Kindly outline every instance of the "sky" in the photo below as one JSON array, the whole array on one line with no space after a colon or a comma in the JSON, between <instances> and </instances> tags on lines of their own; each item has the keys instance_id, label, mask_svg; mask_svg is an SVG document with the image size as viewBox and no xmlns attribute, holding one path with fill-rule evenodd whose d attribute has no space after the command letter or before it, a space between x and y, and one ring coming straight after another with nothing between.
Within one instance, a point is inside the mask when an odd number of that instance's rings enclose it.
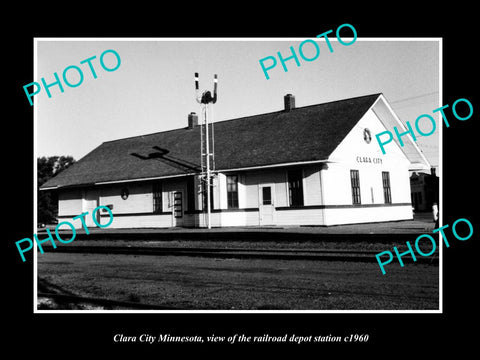
<instances>
[{"instance_id":1,"label":"sky","mask_svg":"<svg viewBox=\"0 0 480 360\"><path fill-rule=\"evenodd\" d=\"M431 112L441 105L440 67L441 63L440 44L438 39L396 39L384 38L368 39L359 37L351 46L343 46L333 36L330 40L334 52L329 51L324 39L316 39L321 54L311 62L304 61L299 54L299 45L306 38L253 38L243 39L222 38L190 39L175 38L135 39L99 39L37 38L33 81L40 82L43 77L47 84L54 83L54 71L61 79L64 69L74 64L83 71L83 81L78 87L68 87L62 81L64 93L55 85L50 87L51 99L43 89L35 97L36 156L72 155L77 161L105 141L169 130L187 126L187 116L191 111L201 115L201 109L195 98L194 73L200 74L200 90L213 90L213 76L218 73L218 100L214 107L214 121L283 110L283 95L290 93L295 96L296 107L304 106L382 92L402 122L409 121L414 127L415 119L422 114L431 114L440 123L438 115ZM439 165L438 142L440 125L428 138L417 135L417 143L433 166ZM114 49L122 60L117 70L108 72L101 67L99 60L102 52ZM268 72L270 79L266 78L258 60L269 56L277 57L277 66ZM286 58L291 55L290 46L294 47L300 61L300 67L292 60L285 62L289 72L284 71L278 59L277 51ZM112 53L105 53L105 67L113 68L117 62ZM72 83L80 82L76 70L68 70L67 79ZM91 62L97 76L95 80L87 64L80 61L96 56ZM313 57L314 49L311 43L303 47L305 56ZM430 129L425 125L425 133Z\"/></svg>"}]
</instances>

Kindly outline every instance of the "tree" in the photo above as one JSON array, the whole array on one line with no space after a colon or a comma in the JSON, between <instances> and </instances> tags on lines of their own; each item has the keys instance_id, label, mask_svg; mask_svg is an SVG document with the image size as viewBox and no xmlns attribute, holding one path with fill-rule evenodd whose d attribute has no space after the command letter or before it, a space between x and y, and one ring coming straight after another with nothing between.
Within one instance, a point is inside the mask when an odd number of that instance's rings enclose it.
<instances>
[{"instance_id":1,"label":"tree","mask_svg":"<svg viewBox=\"0 0 480 360\"><path fill-rule=\"evenodd\" d=\"M58 198L56 192L50 191L40 191L38 188L51 178L57 175L70 166L76 161L72 156L52 156L50 157L41 157L37 158L37 197L38 201L37 206L37 220L39 224L47 224L55 221L58 213Z\"/></svg>"}]
</instances>

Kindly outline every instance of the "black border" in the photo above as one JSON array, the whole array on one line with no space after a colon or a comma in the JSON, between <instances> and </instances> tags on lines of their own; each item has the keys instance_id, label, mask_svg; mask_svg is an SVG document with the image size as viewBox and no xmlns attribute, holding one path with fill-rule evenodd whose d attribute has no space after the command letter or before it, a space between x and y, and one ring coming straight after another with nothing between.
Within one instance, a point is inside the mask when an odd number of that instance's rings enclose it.
<instances>
[{"instance_id":1,"label":"black border","mask_svg":"<svg viewBox=\"0 0 480 360\"><path fill-rule=\"evenodd\" d=\"M8 8L14 17L13 21L4 23L1 28L7 37L3 59L7 77L4 130L8 136L3 142L5 166L3 189L6 196L4 203L6 214L3 254L6 260L5 277L7 281L3 298L6 320L3 346L22 354L28 348L38 353L55 357L86 354L107 356L122 354L131 349L162 357L193 350L196 356L203 354L238 353L239 349L251 352L263 348L267 352L293 350L297 356L308 350L313 350L312 356L323 356L328 352L340 357L346 351L361 355L388 357L397 353L404 356L437 355L449 348L467 355L476 343L476 323L472 317L477 308L475 265L480 230L477 211L476 138L480 110L478 98L478 58L476 54L476 9L474 3L437 4L427 5L400 3L361 3L355 7L345 3L334 9L322 3L288 3L260 4L225 4L217 8L213 3L181 4L165 7L150 3L125 6L120 3L72 5L24 4L25 9ZM444 314L219 314L33 314L33 274L32 256L22 263L13 242L33 234L33 110L25 99L22 86L33 81L33 37L120 37L214 36L311 37L345 23L354 24L359 37L443 37L444 96L443 104L451 104L459 98L467 98L474 106L474 116L467 121L450 121L451 126L443 130L443 224L451 224L459 218L469 218L475 229L473 237L467 241L451 241L451 247L444 250L443 298ZM136 334L161 332L179 335L229 335L233 333L282 335L286 333L347 335L353 333L371 335L368 343L326 344L204 345L177 344L150 346L143 344L114 344L112 338L115 333Z\"/></svg>"}]
</instances>

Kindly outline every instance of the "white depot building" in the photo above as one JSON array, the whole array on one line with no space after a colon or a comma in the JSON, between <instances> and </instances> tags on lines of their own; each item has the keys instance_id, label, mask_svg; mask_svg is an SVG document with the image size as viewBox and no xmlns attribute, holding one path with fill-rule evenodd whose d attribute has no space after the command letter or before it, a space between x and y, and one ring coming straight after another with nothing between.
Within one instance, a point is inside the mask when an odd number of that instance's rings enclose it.
<instances>
[{"instance_id":1,"label":"white depot building","mask_svg":"<svg viewBox=\"0 0 480 360\"><path fill-rule=\"evenodd\" d=\"M375 134L397 127L406 130L381 93L297 108L294 97L289 94L285 96L285 108L280 111L218 122L214 122L215 166L211 198L211 225L215 227L231 226L294 225L331 225L412 219L409 171L429 169L430 165L410 135L403 136L404 146L391 145L384 156L375 138ZM184 128L105 142L67 169L44 184L42 190L57 191L58 197L59 221L66 220L102 205L110 207L114 217L110 228L206 226L206 214L205 187L200 174L201 126L195 113L190 113ZM99 224L110 221L109 213L97 211ZM91 217L86 216L87 226L95 226Z\"/></svg>"}]
</instances>

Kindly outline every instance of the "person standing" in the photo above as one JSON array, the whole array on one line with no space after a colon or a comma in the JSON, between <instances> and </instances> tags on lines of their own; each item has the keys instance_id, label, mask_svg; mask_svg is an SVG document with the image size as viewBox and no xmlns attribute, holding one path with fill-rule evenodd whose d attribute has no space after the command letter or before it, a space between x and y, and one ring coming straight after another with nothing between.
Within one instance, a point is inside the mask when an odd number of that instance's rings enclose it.
<instances>
[{"instance_id":1,"label":"person standing","mask_svg":"<svg viewBox=\"0 0 480 360\"><path fill-rule=\"evenodd\" d=\"M439 227L439 212L438 205L435 201L432 206L432 210L433 220L435 223L435 229L438 229Z\"/></svg>"}]
</instances>

